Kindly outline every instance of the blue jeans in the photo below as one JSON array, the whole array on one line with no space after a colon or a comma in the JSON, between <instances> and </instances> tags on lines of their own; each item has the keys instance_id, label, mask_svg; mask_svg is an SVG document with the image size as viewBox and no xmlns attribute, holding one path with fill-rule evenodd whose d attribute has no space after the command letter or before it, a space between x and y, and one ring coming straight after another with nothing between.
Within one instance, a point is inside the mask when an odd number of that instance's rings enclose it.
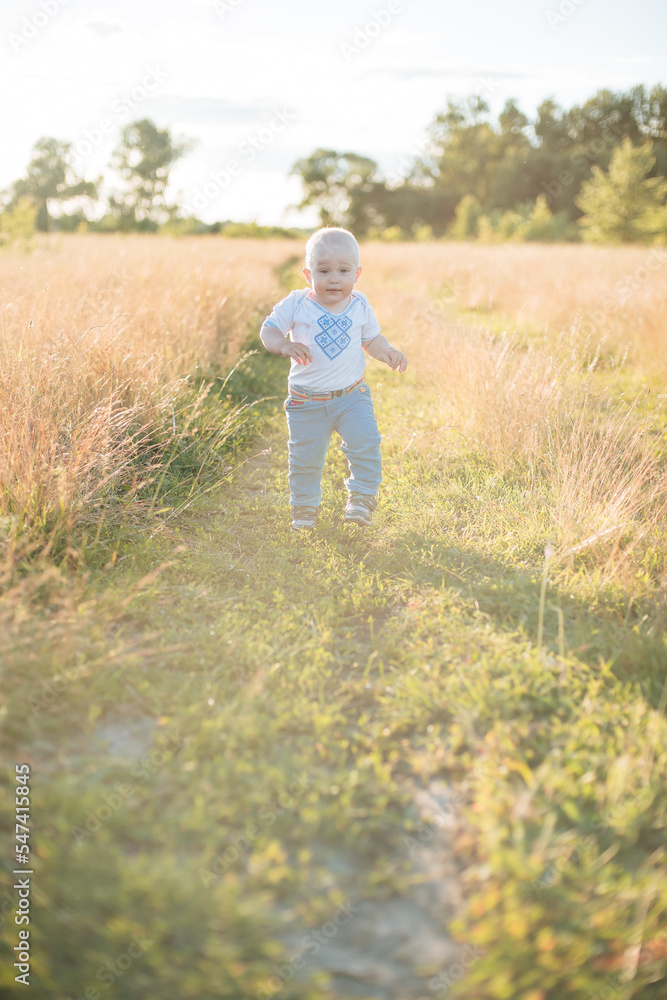
<instances>
[{"instance_id":1,"label":"blue jeans","mask_svg":"<svg viewBox=\"0 0 667 1000\"><path fill-rule=\"evenodd\" d=\"M350 476L344 481L348 491L375 496L382 480L380 438L368 383L362 381L346 395L323 401L299 399L291 393L284 402L288 431L290 505L319 507L322 499L321 478L333 430L341 435L341 449L349 462ZM297 386L293 386L298 392L308 392Z\"/></svg>"}]
</instances>

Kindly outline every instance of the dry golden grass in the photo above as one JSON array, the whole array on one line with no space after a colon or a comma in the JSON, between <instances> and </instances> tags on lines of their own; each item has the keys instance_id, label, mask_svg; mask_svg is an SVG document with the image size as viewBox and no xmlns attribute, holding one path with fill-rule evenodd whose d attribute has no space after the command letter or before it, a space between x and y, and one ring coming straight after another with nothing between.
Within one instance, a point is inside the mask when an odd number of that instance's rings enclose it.
<instances>
[{"instance_id":1,"label":"dry golden grass","mask_svg":"<svg viewBox=\"0 0 667 1000\"><path fill-rule=\"evenodd\" d=\"M4 299L0 312L0 401L2 444L0 459L0 512L43 527L63 517L71 528L75 519L100 517L99 502L111 493L137 487L136 459L151 450L158 456L166 441L159 428L176 428L176 415L194 374L230 369L235 362L260 300L276 282L271 269L277 251L265 244L242 241L89 236L43 239L33 255L4 252L0 258Z\"/></svg>"},{"instance_id":2,"label":"dry golden grass","mask_svg":"<svg viewBox=\"0 0 667 1000\"><path fill-rule=\"evenodd\" d=\"M601 247L574 244L548 245L534 243L491 245L465 243L391 244L370 243L363 247L363 287L371 289L375 300L379 292L399 293L404 302L412 298L411 315L402 307L401 316L404 325L445 316L451 309L477 312L481 321L492 311L511 325L518 322L557 334L575 329L582 343L600 344L620 355L629 347L629 360L651 372L667 373L665 318L667 314L667 247Z\"/></svg>"},{"instance_id":3,"label":"dry golden grass","mask_svg":"<svg viewBox=\"0 0 667 1000\"><path fill-rule=\"evenodd\" d=\"M362 283L387 334L411 359L404 379L373 361L367 370L386 443L386 505L370 535L341 536L333 521L297 552L288 542L283 459L264 453L256 475L216 490L220 518L202 503L156 525L113 490L164 461L162 432L186 427L200 404L187 376L228 370L272 303L285 294L273 270L303 251L295 242L78 236L42 242L32 257L0 252L0 354L3 358L0 529L0 626L6 700L0 703L3 735L32 766L40 893L35 932L43 990L74 997L140 932L153 944L150 956L122 979L122 995L262 995L293 952L294 933L325 925L340 897L394 910L406 928L423 926L415 900L450 898L467 909L424 909L424 920L483 954L466 972L465 996L492 999L510 981L517 997L535 997L536 972L551 997L594 996L606 971L629 967L627 987L646 1000L664 978L665 897L660 880L664 805L664 608L652 605L666 559L661 412L632 399L644 377L659 378L660 323L667 315L658 288L643 287L658 313L640 313L642 334L622 367L595 358L595 340L575 320L599 294L592 264L606 259L615 275L639 260L635 251L567 247L365 246ZM123 525L80 574L50 554L51 520L62 517L75 545L117 508ZM179 736L179 754L166 753L126 807L108 804L160 740L167 729ZM307 796L266 823L260 819L296 773L308 775ZM446 804L449 820L432 843L435 814L409 805L414 789ZM538 573L548 537L562 560L562 580ZM278 402L263 411L262 437L285 436ZM500 315L467 311L496 288L505 295ZM441 298L448 280L468 272L468 292ZM369 932L369 955L384 963L387 942ZM185 493L192 475L184 464L174 481ZM422 963L411 995L428 992ZM311 986L307 995L329 997L336 988ZM601 585L616 578L624 586L608 595ZM267 361L254 374L288 367ZM27 545L16 528L27 517Z\"/></svg>"},{"instance_id":4,"label":"dry golden grass","mask_svg":"<svg viewBox=\"0 0 667 1000\"><path fill-rule=\"evenodd\" d=\"M661 529L666 493L663 457L651 436L661 412L623 398L624 378L633 391L642 380L658 387L666 369L667 250L576 246L369 243L362 247L362 288L369 296L388 336L407 351L410 361L409 381L419 390L408 404L408 446L439 462L445 428L455 429L470 448L479 448L504 472L511 469L523 476L528 504L548 506L551 537L560 555L594 551L608 578L626 564L640 541L654 540ZM109 502L132 493L153 459L157 466L172 435L197 412L190 384L195 374L228 371L238 358L244 338L281 294L274 269L304 250L296 242L84 235L43 239L33 255L5 252L0 256L0 271L7 294L0 310L2 449L0 456L0 514L46 529L53 524L98 523Z\"/></svg>"},{"instance_id":5,"label":"dry golden grass","mask_svg":"<svg viewBox=\"0 0 667 1000\"><path fill-rule=\"evenodd\" d=\"M435 244L391 246L370 243L363 250L362 286L375 305L388 336L408 353L416 390L411 446L436 458L443 450L443 428L454 428L471 448L480 448L503 473L510 470L524 479L527 511L548 509L548 529L560 560L583 554L606 581L632 578L648 560L661 586L665 587L664 530L667 477L659 433L664 425L664 376L667 371L667 283L660 269L667 269L665 248L603 248L579 246Z\"/></svg>"}]
</instances>

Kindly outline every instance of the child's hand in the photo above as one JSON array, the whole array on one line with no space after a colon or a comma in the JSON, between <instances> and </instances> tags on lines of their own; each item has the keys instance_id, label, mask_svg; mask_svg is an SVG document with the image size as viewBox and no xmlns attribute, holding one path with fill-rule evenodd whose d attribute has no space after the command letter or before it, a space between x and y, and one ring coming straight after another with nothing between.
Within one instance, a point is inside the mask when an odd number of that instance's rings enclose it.
<instances>
[{"instance_id":1,"label":"child's hand","mask_svg":"<svg viewBox=\"0 0 667 1000\"><path fill-rule=\"evenodd\" d=\"M281 356L287 356L296 360L298 364L305 365L312 361L312 356L308 347L302 343L287 341L282 346L280 352Z\"/></svg>"},{"instance_id":2,"label":"child's hand","mask_svg":"<svg viewBox=\"0 0 667 1000\"><path fill-rule=\"evenodd\" d=\"M397 370L402 373L407 369L408 362L404 354L400 351L390 347L386 352L384 359L385 363L394 370Z\"/></svg>"}]
</instances>

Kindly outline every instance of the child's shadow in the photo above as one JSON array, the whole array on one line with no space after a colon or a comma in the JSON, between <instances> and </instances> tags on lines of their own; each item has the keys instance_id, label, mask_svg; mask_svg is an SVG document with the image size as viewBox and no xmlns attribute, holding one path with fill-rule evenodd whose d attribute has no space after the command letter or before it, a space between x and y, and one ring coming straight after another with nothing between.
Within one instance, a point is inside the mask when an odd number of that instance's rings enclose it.
<instances>
[{"instance_id":1,"label":"child's shadow","mask_svg":"<svg viewBox=\"0 0 667 1000\"><path fill-rule=\"evenodd\" d=\"M483 554L470 545L444 537L440 532L422 533L409 529L398 538L393 538L390 550L382 553L384 569L405 575L407 567L416 584L437 588L451 588L460 594L461 603L471 619L485 617L498 630L519 635L536 644L543 568L538 564L523 568ZM557 655L562 651L569 657L590 665L597 665L602 660L611 662L611 670L620 680L638 682L648 703L657 708L667 671L667 645L660 630L651 635L648 628L641 629L641 619L645 610L627 600L625 613L620 611L618 597L606 608L596 608L550 581L547 588L544 610L543 645L549 654ZM392 565L386 566L387 557Z\"/></svg>"}]
</instances>

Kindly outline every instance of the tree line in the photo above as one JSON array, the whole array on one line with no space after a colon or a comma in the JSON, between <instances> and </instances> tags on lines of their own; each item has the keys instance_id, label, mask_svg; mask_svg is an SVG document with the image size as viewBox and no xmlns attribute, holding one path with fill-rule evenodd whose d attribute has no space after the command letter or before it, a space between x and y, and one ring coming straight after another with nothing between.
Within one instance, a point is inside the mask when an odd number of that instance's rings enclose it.
<instances>
[{"instance_id":1,"label":"tree line","mask_svg":"<svg viewBox=\"0 0 667 1000\"><path fill-rule=\"evenodd\" d=\"M584 103L564 110L550 98L541 103L532 120L510 99L495 119L481 95L450 101L434 120L422 142L402 160L401 175L384 175L375 160L360 154L320 148L294 164L292 174L300 177L304 193L298 208L316 207L322 225L343 225L361 238L422 239L437 237L489 240L588 240L594 242L667 242L667 89L639 85L626 92L599 91ZM91 182L78 175L70 143L45 136L36 143L25 176L14 182L1 199L0 241L30 229L125 231L225 232L231 235L295 235L301 231L226 222L207 225L167 199L170 169L194 144L190 139L178 139L146 118L124 127L109 165L120 182L106 197L106 211L100 219L91 218L86 208L102 199L103 176Z\"/></svg>"},{"instance_id":2,"label":"tree line","mask_svg":"<svg viewBox=\"0 0 667 1000\"><path fill-rule=\"evenodd\" d=\"M172 165L192 147L190 140L174 140L169 129L159 129L150 119L142 119L126 126L112 155L110 166L121 182L108 196L106 214L97 223L89 218L85 207L100 200L100 189L105 179L101 176L93 181L85 180L77 174L71 143L48 137L41 138L35 145L26 175L13 183L4 196L5 205L3 216L17 213L32 214L37 230L47 232L52 229L73 230L82 226L112 230L153 230L178 214L178 206L167 203L166 190ZM51 211L55 202L62 209L54 218ZM73 211L65 212L64 208L73 206Z\"/></svg>"},{"instance_id":3,"label":"tree line","mask_svg":"<svg viewBox=\"0 0 667 1000\"><path fill-rule=\"evenodd\" d=\"M407 238L438 237L496 239L588 239L592 241L667 241L667 90L659 85L649 90L640 85L622 94L602 89L583 104L564 110L551 99L542 102L532 120L510 99L494 121L487 102L479 96L449 101L445 110L437 115L424 140L405 163L402 177L384 177L373 159L354 153L320 149L295 164L294 172L302 178L305 193L299 207L317 206L323 225L343 225L361 235Z\"/></svg>"}]
</instances>

